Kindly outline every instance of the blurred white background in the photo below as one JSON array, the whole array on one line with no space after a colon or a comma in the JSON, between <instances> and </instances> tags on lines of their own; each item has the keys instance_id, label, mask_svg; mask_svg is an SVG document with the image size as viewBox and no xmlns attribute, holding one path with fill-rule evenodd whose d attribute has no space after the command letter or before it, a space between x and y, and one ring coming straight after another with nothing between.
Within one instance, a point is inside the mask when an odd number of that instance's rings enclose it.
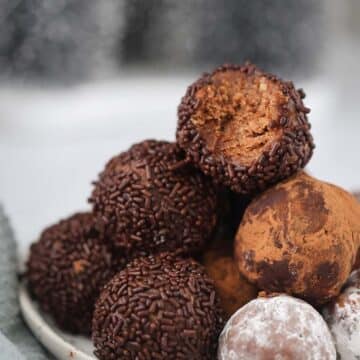
<instances>
[{"instance_id":1,"label":"blurred white background","mask_svg":"<svg viewBox=\"0 0 360 360\"><path fill-rule=\"evenodd\" d=\"M125 31L127 17L139 17L137 7L129 12L120 11L117 20L106 16L115 4L123 10L124 2L105 2L109 7L96 12L106 27L96 35L100 42L91 43L98 52L103 36L115 32L126 35L129 44L128 57L123 54L127 47L120 48L120 65L106 53L107 45L90 61L91 45L81 54L81 36L75 44L76 59L71 58L72 50L67 51L63 63L50 56L51 66L44 60L40 73L34 64L45 51L36 41L36 52L31 55L22 48L6 64L13 64L24 56L25 61L15 68L10 66L0 81L0 200L9 215L20 244L20 253L24 255L30 242L37 238L41 230L47 225L78 210L87 208L87 199L91 191L91 183L109 158L144 138L174 139L176 124L176 108L187 87L201 72L224 60L242 61L252 55L264 67L295 81L296 86L303 87L307 94L306 103L312 110L309 117L313 127L313 133L317 147L308 169L314 175L352 190L360 189L360 163L359 159L360 125L358 105L358 90L359 76L357 71L360 48L359 2L351 1L327 1L325 6L313 8L313 1L304 1L304 22L300 23L298 30L310 44L298 49L291 54L286 53L286 43L279 42L279 54L273 48L268 55L264 46L273 47L278 43L267 42L248 46L247 52L241 53L237 47L220 40L221 47L233 49L230 53L217 52L208 64L202 59L210 50L204 46L204 52L195 56L193 34L198 41L204 38L193 20L191 30L173 33L167 22L146 33L152 35L137 57L133 48L143 43L139 34ZM170 1L162 1L167 5L161 14L169 21L179 23L190 13L179 6L169 7ZM277 25L264 21L264 30L261 21L256 25L260 34ZM158 49L162 57L157 58L151 45L160 46L163 39L165 45ZM229 28L227 32L240 41L241 33ZM81 59L88 59L83 63L84 73L81 77L77 77ZM277 30L281 32L292 24L282 22ZM250 27L243 24L246 14L242 14L239 26ZM199 20L201 9L197 8L194 17ZM249 8L249 19L254 18ZM307 35L314 31L313 39ZM56 40L63 39L57 34ZM260 50L253 52L257 45Z\"/></svg>"}]
</instances>

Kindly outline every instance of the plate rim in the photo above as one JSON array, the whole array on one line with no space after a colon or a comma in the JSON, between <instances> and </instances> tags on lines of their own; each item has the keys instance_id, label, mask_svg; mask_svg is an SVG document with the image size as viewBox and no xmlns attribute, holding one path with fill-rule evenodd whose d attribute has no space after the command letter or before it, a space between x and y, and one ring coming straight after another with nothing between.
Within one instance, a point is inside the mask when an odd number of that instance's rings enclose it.
<instances>
[{"instance_id":1,"label":"plate rim","mask_svg":"<svg viewBox=\"0 0 360 360\"><path fill-rule=\"evenodd\" d=\"M36 307L33 300L30 295L25 281L21 281L19 285L19 291L18 289L20 307L22 315L26 323L40 343L53 355L60 360L96 360L96 356L90 356L77 348L72 344L68 342L59 335L53 329L45 320Z\"/></svg>"}]
</instances>

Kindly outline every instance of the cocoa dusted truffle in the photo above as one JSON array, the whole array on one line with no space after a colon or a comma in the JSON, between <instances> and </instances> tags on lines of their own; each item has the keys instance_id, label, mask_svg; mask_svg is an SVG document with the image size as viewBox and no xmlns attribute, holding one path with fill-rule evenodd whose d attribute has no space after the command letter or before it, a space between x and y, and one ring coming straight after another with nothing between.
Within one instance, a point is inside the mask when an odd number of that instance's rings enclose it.
<instances>
[{"instance_id":1,"label":"cocoa dusted truffle","mask_svg":"<svg viewBox=\"0 0 360 360\"><path fill-rule=\"evenodd\" d=\"M258 287L269 292L285 292L304 299L315 305L322 304L337 296L348 277L354 264L358 248L360 244L360 224L358 220L360 215L360 205L353 196L342 189L333 185L320 181L301 172L289 179L271 188L253 200L246 211L235 240L235 252L239 268L243 275L250 281L256 283Z\"/></svg>"},{"instance_id":2,"label":"cocoa dusted truffle","mask_svg":"<svg viewBox=\"0 0 360 360\"><path fill-rule=\"evenodd\" d=\"M356 360L360 359L360 270L359 270L352 273L352 274L339 297L332 302L323 309L323 314L333 336L337 350L342 360Z\"/></svg>"},{"instance_id":3,"label":"cocoa dusted truffle","mask_svg":"<svg viewBox=\"0 0 360 360\"><path fill-rule=\"evenodd\" d=\"M218 360L266 360L270 359L299 360L307 359L316 360L336 360L336 350L329 329L321 316L313 307L301 300L285 295L280 295L268 298L260 297L250 302L235 313L226 324L219 338Z\"/></svg>"},{"instance_id":4,"label":"cocoa dusted truffle","mask_svg":"<svg viewBox=\"0 0 360 360\"><path fill-rule=\"evenodd\" d=\"M95 355L102 359L213 359L216 352L218 336L222 328L223 320L219 303L213 284L206 274L202 266L193 260L176 258L168 253L161 253L157 255L135 259L123 270L116 275L112 279L104 288L96 304L94 313L92 338L95 346Z\"/></svg>"},{"instance_id":5,"label":"cocoa dusted truffle","mask_svg":"<svg viewBox=\"0 0 360 360\"><path fill-rule=\"evenodd\" d=\"M90 333L93 308L101 287L113 276L115 268L111 253L95 225L94 217L89 213L78 213L46 229L41 235L40 239L31 246L29 259L27 265L27 277L30 289L38 301L42 309L52 315L59 327L70 332L86 334Z\"/></svg>"},{"instance_id":6,"label":"cocoa dusted truffle","mask_svg":"<svg viewBox=\"0 0 360 360\"><path fill-rule=\"evenodd\" d=\"M310 111L301 100L306 96L302 90L296 90L291 82L285 82L275 76L262 71L252 64L243 65L223 65L210 74L206 73L187 89L178 109L177 142L186 151L187 155L205 174L209 175L217 182L230 187L236 192L246 194L262 190L269 185L287 177L306 165L312 155L314 146L306 114Z\"/></svg>"},{"instance_id":7,"label":"cocoa dusted truffle","mask_svg":"<svg viewBox=\"0 0 360 360\"><path fill-rule=\"evenodd\" d=\"M111 159L107 164L96 183L90 202L93 203L94 211L98 216L102 225L115 247L128 257L133 257L163 251L178 251L184 253L192 253L201 250L216 224L217 193L211 181L198 171L185 162L183 153L175 144L163 141L148 140L134 145L127 151Z\"/></svg>"},{"instance_id":8,"label":"cocoa dusted truffle","mask_svg":"<svg viewBox=\"0 0 360 360\"><path fill-rule=\"evenodd\" d=\"M217 250L209 250L204 254L203 261L206 271L209 276L214 282L215 288L219 296L222 308L224 309L225 313L228 318L238 309L251 300L257 297L258 290L243 277L239 271L236 263L230 253L223 254Z\"/></svg>"}]
</instances>

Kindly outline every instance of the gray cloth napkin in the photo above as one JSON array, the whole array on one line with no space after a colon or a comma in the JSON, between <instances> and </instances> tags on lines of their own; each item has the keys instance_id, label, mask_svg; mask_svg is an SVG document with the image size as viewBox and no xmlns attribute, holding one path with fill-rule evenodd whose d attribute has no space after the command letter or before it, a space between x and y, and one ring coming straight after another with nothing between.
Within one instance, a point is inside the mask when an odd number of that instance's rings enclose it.
<instances>
[{"instance_id":1,"label":"gray cloth napkin","mask_svg":"<svg viewBox=\"0 0 360 360\"><path fill-rule=\"evenodd\" d=\"M44 360L50 358L41 347L37 341L32 335L21 318L18 297L17 261L16 252L16 242L8 221L4 214L3 209L0 204L0 359L9 360Z\"/></svg>"}]
</instances>

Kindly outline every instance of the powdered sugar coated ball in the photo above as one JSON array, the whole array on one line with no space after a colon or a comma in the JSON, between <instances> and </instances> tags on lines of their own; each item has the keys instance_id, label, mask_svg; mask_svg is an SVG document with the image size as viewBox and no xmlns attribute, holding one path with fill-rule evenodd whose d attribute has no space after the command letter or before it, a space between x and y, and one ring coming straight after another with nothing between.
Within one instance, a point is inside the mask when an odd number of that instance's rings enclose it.
<instances>
[{"instance_id":1,"label":"powdered sugar coated ball","mask_svg":"<svg viewBox=\"0 0 360 360\"><path fill-rule=\"evenodd\" d=\"M342 360L356 360L360 359L360 269L352 273L342 292L339 297L323 309L324 318L327 321L334 338L337 350Z\"/></svg>"},{"instance_id":2,"label":"powdered sugar coated ball","mask_svg":"<svg viewBox=\"0 0 360 360\"><path fill-rule=\"evenodd\" d=\"M220 335L218 353L218 360L265 360L269 359L282 360L336 360L336 350L329 329L321 316L313 307L301 300L285 295L281 295L268 298L263 297L257 298L238 310L230 319Z\"/></svg>"}]
</instances>

